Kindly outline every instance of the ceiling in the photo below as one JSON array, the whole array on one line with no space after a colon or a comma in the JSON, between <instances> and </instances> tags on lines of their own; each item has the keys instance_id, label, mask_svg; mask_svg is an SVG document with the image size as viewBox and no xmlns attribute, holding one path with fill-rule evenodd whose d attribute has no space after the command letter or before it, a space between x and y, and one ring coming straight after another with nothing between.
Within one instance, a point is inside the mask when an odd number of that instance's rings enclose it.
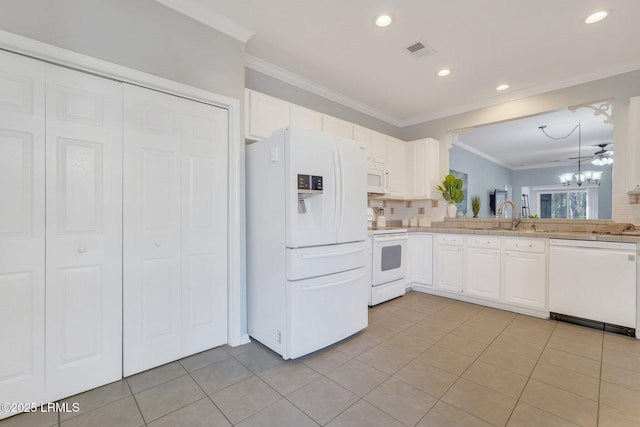
<instances>
[{"instance_id":1,"label":"ceiling","mask_svg":"<svg viewBox=\"0 0 640 427\"><path fill-rule=\"evenodd\" d=\"M293 83L400 127L435 119L625 72L640 69L640 24L640 1L622 0L545 0L525 1L503 0L233 0L156 0L246 42L247 66ZM406 52L406 47L420 40L436 52L418 59ZM591 25L583 24L587 15L603 8L610 12L606 20ZM391 27L379 28L374 25L374 18L381 12L391 13L395 18ZM452 69L452 75L443 78L436 76L437 71L444 67ZM502 93L494 90L502 82L511 87Z\"/></svg>"},{"instance_id":2,"label":"ceiling","mask_svg":"<svg viewBox=\"0 0 640 427\"><path fill-rule=\"evenodd\" d=\"M640 68L640 28L640 1L620 0L549 0L524 1L502 0L268 0L156 0L161 3L245 42L247 66L313 92L400 127L448 116L626 72ZM613 127L587 107L572 111L568 109L458 132L458 145L511 169L520 169L574 164L578 153L577 133L561 141L554 141L544 136L538 127L545 124L551 136L564 136L580 121L582 155L593 155L599 144L613 141ZM419 57L409 54L405 48L418 41L432 49L433 53ZM604 8L610 15L599 23L588 25L583 22L590 13ZM391 13L395 21L388 28L379 28L373 23L379 13ZM437 77L436 72L449 67L453 73L447 77ZM509 89L498 93L496 86L503 83L509 84Z\"/></svg>"},{"instance_id":3,"label":"ceiling","mask_svg":"<svg viewBox=\"0 0 640 427\"><path fill-rule=\"evenodd\" d=\"M514 170L577 164L577 157L580 156L582 164L593 170L591 163L595 153L601 149L598 144L608 144L605 149L614 152L613 139L614 124L608 123L608 117L612 112L606 103L595 103L592 108L585 107L574 109L567 108L538 115L456 131L457 140L454 144L508 168ZM551 137L563 139L554 140L544 135L539 126L546 126L545 130ZM603 106L606 110L603 114L594 115L597 108ZM565 138L580 123L580 142L577 130ZM605 155L614 156L611 152Z\"/></svg>"}]
</instances>

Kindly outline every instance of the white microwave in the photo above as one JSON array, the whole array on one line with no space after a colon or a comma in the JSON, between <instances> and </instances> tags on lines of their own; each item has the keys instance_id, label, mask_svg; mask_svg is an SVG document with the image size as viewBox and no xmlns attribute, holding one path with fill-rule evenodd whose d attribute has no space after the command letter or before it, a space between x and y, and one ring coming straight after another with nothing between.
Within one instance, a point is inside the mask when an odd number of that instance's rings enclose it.
<instances>
[{"instance_id":1,"label":"white microwave","mask_svg":"<svg viewBox=\"0 0 640 427\"><path fill-rule=\"evenodd\" d=\"M386 171L382 170L375 169L369 168L367 171L367 192L371 194L387 194L386 181Z\"/></svg>"}]
</instances>

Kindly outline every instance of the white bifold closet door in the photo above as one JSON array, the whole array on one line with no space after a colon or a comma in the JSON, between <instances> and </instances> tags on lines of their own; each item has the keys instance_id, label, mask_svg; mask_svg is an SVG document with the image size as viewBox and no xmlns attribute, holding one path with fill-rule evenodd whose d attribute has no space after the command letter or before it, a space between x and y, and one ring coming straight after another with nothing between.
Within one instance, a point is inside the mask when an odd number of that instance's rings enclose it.
<instances>
[{"instance_id":1,"label":"white bifold closet door","mask_svg":"<svg viewBox=\"0 0 640 427\"><path fill-rule=\"evenodd\" d=\"M44 110L45 88L45 64L15 55L0 51L0 323L2 330L0 357L0 402L38 402L44 400L44 318L45 268L45 114ZM12 414L0 411L0 419Z\"/></svg>"},{"instance_id":2,"label":"white bifold closet door","mask_svg":"<svg viewBox=\"0 0 640 427\"><path fill-rule=\"evenodd\" d=\"M228 112L224 109L125 84L124 92L124 375L130 375L227 342L227 164Z\"/></svg>"},{"instance_id":3,"label":"white bifold closet door","mask_svg":"<svg viewBox=\"0 0 640 427\"><path fill-rule=\"evenodd\" d=\"M46 86L46 387L45 400L52 401L120 379L122 374L122 85L113 81L50 65L47 71Z\"/></svg>"}]
</instances>

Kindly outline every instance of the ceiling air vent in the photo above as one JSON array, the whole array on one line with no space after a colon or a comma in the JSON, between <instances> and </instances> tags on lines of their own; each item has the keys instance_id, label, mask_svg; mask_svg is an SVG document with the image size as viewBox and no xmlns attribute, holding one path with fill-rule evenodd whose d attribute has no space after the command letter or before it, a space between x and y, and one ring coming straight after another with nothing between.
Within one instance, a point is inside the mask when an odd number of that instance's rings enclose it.
<instances>
[{"instance_id":1,"label":"ceiling air vent","mask_svg":"<svg viewBox=\"0 0 640 427\"><path fill-rule=\"evenodd\" d=\"M435 53L435 50L422 41L418 41L413 43L405 48L408 53L415 58L419 58L427 56L431 54Z\"/></svg>"}]
</instances>

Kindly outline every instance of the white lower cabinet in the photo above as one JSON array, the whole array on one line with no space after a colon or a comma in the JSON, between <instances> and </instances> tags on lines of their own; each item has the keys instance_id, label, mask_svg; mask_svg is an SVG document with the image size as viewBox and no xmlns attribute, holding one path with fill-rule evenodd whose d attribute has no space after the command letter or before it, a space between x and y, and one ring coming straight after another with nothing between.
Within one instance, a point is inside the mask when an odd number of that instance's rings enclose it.
<instances>
[{"instance_id":1,"label":"white lower cabinet","mask_svg":"<svg viewBox=\"0 0 640 427\"><path fill-rule=\"evenodd\" d=\"M467 294L497 301L500 299L501 253L501 238L484 236L468 236L465 240L465 255L466 257L464 265L465 273L465 281L464 292Z\"/></svg>"},{"instance_id":2,"label":"white lower cabinet","mask_svg":"<svg viewBox=\"0 0 640 427\"><path fill-rule=\"evenodd\" d=\"M543 310L547 308L547 266L546 257L547 239L515 239L505 238L504 265L504 301L508 303Z\"/></svg>"},{"instance_id":3,"label":"white lower cabinet","mask_svg":"<svg viewBox=\"0 0 640 427\"><path fill-rule=\"evenodd\" d=\"M433 286L420 283L421 272L424 267L427 277L429 267L425 267L425 257L429 257L429 246L422 233L409 233L409 278L413 289L475 303L541 317L548 317L547 290L547 266L548 238L524 238L501 236L473 235L462 235L442 233L433 233Z\"/></svg>"},{"instance_id":4,"label":"white lower cabinet","mask_svg":"<svg viewBox=\"0 0 640 427\"><path fill-rule=\"evenodd\" d=\"M407 274L409 284L425 285L431 287L433 286L433 245L434 235L423 233L410 233L407 248L408 255Z\"/></svg>"},{"instance_id":5,"label":"white lower cabinet","mask_svg":"<svg viewBox=\"0 0 640 427\"><path fill-rule=\"evenodd\" d=\"M463 235L444 234L442 235L436 235L434 257L435 272L434 282L435 288L444 291L458 293L463 291L463 265L464 260L463 245Z\"/></svg>"}]
</instances>

